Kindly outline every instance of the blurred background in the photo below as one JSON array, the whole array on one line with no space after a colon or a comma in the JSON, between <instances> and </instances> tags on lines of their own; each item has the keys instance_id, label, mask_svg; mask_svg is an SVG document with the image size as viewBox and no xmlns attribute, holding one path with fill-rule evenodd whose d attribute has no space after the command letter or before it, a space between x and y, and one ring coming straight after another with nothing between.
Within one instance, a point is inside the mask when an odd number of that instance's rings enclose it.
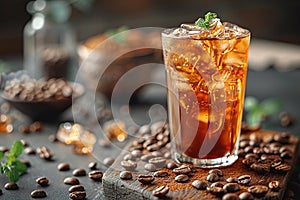
<instances>
[{"instance_id":1,"label":"blurred background","mask_svg":"<svg viewBox=\"0 0 300 200\"><path fill-rule=\"evenodd\" d=\"M188 0L184 1L178 0L111 0L85 0L85 4L91 3L91 7L84 10L73 6L71 16L69 20L76 32L78 42L82 41L94 35L99 34L108 29L126 25L133 28L151 26L166 27L177 26L182 22L193 22L200 16L204 15L208 11L212 11L217 12L220 18L224 21L231 21L243 26L251 30L253 37L286 42L296 44L300 44L300 28L298 20L300 19L300 1L292 0L288 1L278 0L269 1L265 0L251 0L253 1L239 0L224 1L222 0ZM26 5L30 0L0 0L0 57L13 56L22 56L23 46L23 29L26 23L31 19L31 15L26 11ZM84 4L83 7L89 7Z\"/></svg>"}]
</instances>

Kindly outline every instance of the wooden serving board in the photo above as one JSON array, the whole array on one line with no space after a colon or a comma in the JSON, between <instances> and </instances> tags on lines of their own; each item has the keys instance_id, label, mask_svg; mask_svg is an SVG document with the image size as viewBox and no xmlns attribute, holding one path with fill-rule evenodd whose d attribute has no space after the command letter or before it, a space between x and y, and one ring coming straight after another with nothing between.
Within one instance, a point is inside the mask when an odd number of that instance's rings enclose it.
<instances>
[{"instance_id":1,"label":"wooden serving board","mask_svg":"<svg viewBox=\"0 0 300 200\"><path fill-rule=\"evenodd\" d=\"M132 180L123 180L119 178L120 171L125 170L120 164L123 159L124 155L128 154L132 148L133 140L122 152L111 167L106 172L103 178L104 194L107 199L123 199L127 200L132 199L136 200L139 199L159 199L152 195L152 191L160 186L169 186L169 191L166 196L161 199L221 199L221 197L217 197L206 190L197 190L192 186L192 182L197 179L200 180L206 180L209 169L194 168L196 172L189 174L190 180L185 183L177 183L174 179L176 175L171 169L161 168L162 171L167 171L169 175L165 177L156 178L150 185L144 185L137 180L137 176L140 174L153 174L153 172L149 172L144 169L145 161L137 161L137 166L136 170L132 172L133 176ZM293 167L291 170L285 173L281 173L272 171L268 173L257 173L241 162L245 158L240 157L233 165L221 169L224 175L220 180L221 182L226 183L226 179L230 177L236 177L247 174L252 177L250 184L246 186L240 185L240 190L236 193L237 195L243 192L247 191L248 187L254 185L263 185L268 186L268 182L276 180L281 182L281 188L277 191L268 190L267 194L262 197L257 197L254 199L283 199L286 190L287 184L294 169L297 158L296 154L298 143L298 138L290 134L289 144L283 144L292 151L292 157L284 160L285 163ZM260 130L253 132L245 132L241 135L249 136L251 134L262 138L268 140L267 138L273 137L282 133L265 130Z\"/></svg>"}]
</instances>

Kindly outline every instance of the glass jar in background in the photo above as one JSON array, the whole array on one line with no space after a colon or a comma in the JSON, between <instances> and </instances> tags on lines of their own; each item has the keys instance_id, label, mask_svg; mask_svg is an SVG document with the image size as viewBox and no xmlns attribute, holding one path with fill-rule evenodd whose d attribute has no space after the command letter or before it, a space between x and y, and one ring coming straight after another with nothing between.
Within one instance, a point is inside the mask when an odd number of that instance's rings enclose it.
<instances>
[{"instance_id":1,"label":"glass jar in background","mask_svg":"<svg viewBox=\"0 0 300 200\"><path fill-rule=\"evenodd\" d=\"M58 78L73 79L73 75L75 71L77 63L76 60L76 47L75 34L72 28L68 22L68 20L71 14L71 8L69 4L62 0L44 1L46 0L34 0L36 1L29 2L27 6L27 11L33 15L32 19L28 22L24 28L24 68L30 76L37 79L42 78Z\"/></svg>"}]
</instances>

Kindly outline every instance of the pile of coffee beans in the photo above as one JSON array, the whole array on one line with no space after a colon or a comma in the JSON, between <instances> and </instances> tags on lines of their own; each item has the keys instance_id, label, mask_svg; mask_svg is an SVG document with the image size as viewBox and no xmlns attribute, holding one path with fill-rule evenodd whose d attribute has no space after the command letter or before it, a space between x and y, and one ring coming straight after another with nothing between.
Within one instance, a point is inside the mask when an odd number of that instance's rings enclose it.
<instances>
[{"instance_id":1,"label":"pile of coffee beans","mask_svg":"<svg viewBox=\"0 0 300 200\"><path fill-rule=\"evenodd\" d=\"M54 78L47 80L42 79L38 80L29 79L29 78L24 80L16 79L11 80L7 82L6 87L5 85L4 93L8 98L13 99L17 99L23 101L42 101L54 99L60 99L71 98L74 93L73 86L64 79L56 79Z\"/></svg>"}]
</instances>

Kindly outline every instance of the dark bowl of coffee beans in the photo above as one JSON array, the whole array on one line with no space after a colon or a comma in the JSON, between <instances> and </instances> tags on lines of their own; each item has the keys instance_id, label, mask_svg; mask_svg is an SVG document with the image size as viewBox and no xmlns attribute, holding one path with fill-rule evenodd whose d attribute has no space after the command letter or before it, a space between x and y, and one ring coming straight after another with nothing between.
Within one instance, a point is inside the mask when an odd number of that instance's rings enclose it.
<instances>
[{"instance_id":1,"label":"dark bowl of coffee beans","mask_svg":"<svg viewBox=\"0 0 300 200\"><path fill-rule=\"evenodd\" d=\"M56 79L52 79L46 80L40 79L42 80L24 80L14 79L7 82L3 92L1 96L5 100L18 110L29 117L33 120L46 121L54 121L58 119L62 113L68 109L72 105L73 101L82 96L84 92L84 88L81 84L69 82L63 79Z\"/></svg>"}]
</instances>

